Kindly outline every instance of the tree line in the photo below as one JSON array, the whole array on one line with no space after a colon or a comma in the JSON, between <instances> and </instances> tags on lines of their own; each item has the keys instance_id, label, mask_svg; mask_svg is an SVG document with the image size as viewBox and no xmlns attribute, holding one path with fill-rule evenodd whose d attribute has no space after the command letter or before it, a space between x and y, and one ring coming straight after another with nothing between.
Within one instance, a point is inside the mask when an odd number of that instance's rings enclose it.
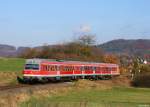
<instances>
[{"instance_id":1,"label":"tree line","mask_svg":"<svg viewBox=\"0 0 150 107\"><path fill-rule=\"evenodd\" d=\"M91 35L83 35L85 36L81 36L76 40L71 41L73 42L66 43L59 45L52 45L54 46L46 45L42 46L39 48L29 48L27 49L19 55L19 57L26 58L34 58L51 59L55 59L72 60L85 61L100 62L115 63L119 63L118 57L117 56L112 54L106 55L103 51L103 50L96 46L95 43L95 37Z\"/></svg>"}]
</instances>

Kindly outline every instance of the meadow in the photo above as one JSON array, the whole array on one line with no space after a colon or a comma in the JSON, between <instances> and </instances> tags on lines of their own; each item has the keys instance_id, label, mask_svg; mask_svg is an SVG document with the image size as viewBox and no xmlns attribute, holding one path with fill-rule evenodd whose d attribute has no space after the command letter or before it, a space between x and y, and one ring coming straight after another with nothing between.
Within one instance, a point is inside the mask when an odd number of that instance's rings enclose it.
<instances>
[{"instance_id":1,"label":"meadow","mask_svg":"<svg viewBox=\"0 0 150 107\"><path fill-rule=\"evenodd\" d=\"M17 76L21 76L22 71L24 67L25 60L20 58L0 58L0 85L4 85L9 84L9 85L13 84L11 85L17 84L16 78Z\"/></svg>"},{"instance_id":2,"label":"meadow","mask_svg":"<svg viewBox=\"0 0 150 107\"><path fill-rule=\"evenodd\" d=\"M18 58L0 58L0 72L17 72L22 71L25 61L24 59Z\"/></svg>"},{"instance_id":3,"label":"meadow","mask_svg":"<svg viewBox=\"0 0 150 107\"><path fill-rule=\"evenodd\" d=\"M26 106L33 107L150 107L150 89L138 88L140 89L133 88L113 87L112 89L100 90L92 89L88 90L86 89L69 91L67 94L63 95L55 95L53 96L49 95L48 97L44 98L43 97L39 99L40 98L31 97L30 100L27 101L21 104L22 107L28 107Z\"/></svg>"}]
</instances>

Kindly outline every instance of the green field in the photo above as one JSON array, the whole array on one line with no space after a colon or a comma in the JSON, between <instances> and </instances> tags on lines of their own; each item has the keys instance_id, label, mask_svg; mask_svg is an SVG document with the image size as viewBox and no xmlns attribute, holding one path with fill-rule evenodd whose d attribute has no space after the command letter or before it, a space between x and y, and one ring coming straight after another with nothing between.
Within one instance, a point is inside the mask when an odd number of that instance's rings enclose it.
<instances>
[{"instance_id":1,"label":"green field","mask_svg":"<svg viewBox=\"0 0 150 107\"><path fill-rule=\"evenodd\" d=\"M146 107L150 107L150 89L138 88L140 89L134 88L127 88L117 87L119 88L115 88L104 90L94 90L96 89L89 90L85 89L78 91L80 90L76 90L68 92L68 94L62 95L49 96L49 97L38 99L33 97L28 101L21 104L22 107L28 107L26 106L37 107L138 107L142 106Z\"/></svg>"},{"instance_id":2,"label":"green field","mask_svg":"<svg viewBox=\"0 0 150 107\"><path fill-rule=\"evenodd\" d=\"M21 74L24 67L25 60L20 58L0 58L0 85L11 84L17 84L16 76L17 78L17 76L21 76L23 74Z\"/></svg>"},{"instance_id":3,"label":"green field","mask_svg":"<svg viewBox=\"0 0 150 107\"><path fill-rule=\"evenodd\" d=\"M22 71L25 61L24 59L18 58L0 58L0 72L9 72L16 71L17 72Z\"/></svg>"}]
</instances>

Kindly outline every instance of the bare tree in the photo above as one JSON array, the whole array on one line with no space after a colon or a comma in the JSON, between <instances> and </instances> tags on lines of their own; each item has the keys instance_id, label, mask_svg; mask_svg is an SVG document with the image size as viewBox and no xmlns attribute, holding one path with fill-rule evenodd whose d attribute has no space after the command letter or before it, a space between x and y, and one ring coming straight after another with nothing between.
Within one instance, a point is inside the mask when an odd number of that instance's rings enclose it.
<instances>
[{"instance_id":1,"label":"bare tree","mask_svg":"<svg viewBox=\"0 0 150 107\"><path fill-rule=\"evenodd\" d=\"M79 42L80 43L84 45L91 45L95 44L96 40L95 39L95 35L82 35L84 36L80 36L78 40Z\"/></svg>"}]
</instances>

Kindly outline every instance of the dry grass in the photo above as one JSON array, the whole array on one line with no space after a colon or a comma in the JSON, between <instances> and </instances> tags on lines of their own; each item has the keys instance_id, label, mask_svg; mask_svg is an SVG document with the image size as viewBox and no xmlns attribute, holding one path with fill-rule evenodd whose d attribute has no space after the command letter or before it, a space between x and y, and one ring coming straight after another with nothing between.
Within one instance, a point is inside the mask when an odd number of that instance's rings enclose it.
<instances>
[{"instance_id":1,"label":"dry grass","mask_svg":"<svg viewBox=\"0 0 150 107\"><path fill-rule=\"evenodd\" d=\"M101 81L101 83L97 81L81 80L77 82L76 81L75 88L79 90L81 89L81 90L86 88L87 89L100 89L101 90L110 89L113 87L110 85L104 83L108 81L105 81L103 84Z\"/></svg>"},{"instance_id":2,"label":"dry grass","mask_svg":"<svg viewBox=\"0 0 150 107\"><path fill-rule=\"evenodd\" d=\"M16 107L23 102L25 102L34 97L35 98L40 100L48 97L61 96L65 95L69 92L74 91L72 92L83 90L92 90L90 89L103 90L110 89L117 85L120 86L129 86L128 82L130 82L127 79L123 78L116 78L118 79L108 80L96 81L84 80L80 80L76 82L72 85L64 86L50 86L42 87L45 85L41 86L37 86L36 88L31 86L31 87L20 89L15 89L11 91L6 91L5 93L1 92L0 93L0 107L2 106L3 107ZM8 84L16 75L17 74L13 73L12 74L8 80L7 81ZM4 78L9 77L9 75L7 74L0 73L0 75ZM6 81L2 82L5 83L5 82Z\"/></svg>"},{"instance_id":3,"label":"dry grass","mask_svg":"<svg viewBox=\"0 0 150 107\"><path fill-rule=\"evenodd\" d=\"M34 97L34 98L38 99L42 99L48 97L52 97L58 95L64 95L68 93L69 91L73 90L73 87L71 86L66 86L68 87L64 86L65 87L61 86L54 86L56 87L49 85L50 86L46 85L48 86L42 85L38 85L40 86L23 87L25 88L16 89L0 91L0 107L19 107L17 106L23 102L25 102Z\"/></svg>"},{"instance_id":4,"label":"dry grass","mask_svg":"<svg viewBox=\"0 0 150 107\"><path fill-rule=\"evenodd\" d=\"M128 77L123 76L119 76L117 77L112 79L111 81L113 86L117 86L126 87L131 87L131 79Z\"/></svg>"},{"instance_id":5,"label":"dry grass","mask_svg":"<svg viewBox=\"0 0 150 107\"><path fill-rule=\"evenodd\" d=\"M13 93L9 92L6 94L7 93L0 95L0 100L1 98L0 103L0 107L18 107L18 103L19 103L29 100L30 96L29 94L25 93Z\"/></svg>"},{"instance_id":6,"label":"dry grass","mask_svg":"<svg viewBox=\"0 0 150 107\"><path fill-rule=\"evenodd\" d=\"M11 85L17 84L17 82L16 78L18 74L17 72L1 72L0 70L0 86L6 85L10 85L13 84Z\"/></svg>"},{"instance_id":7,"label":"dry grass","mask_svg":"<svg viewBox=\"0 0 150 107\"><path fill-rule=\"evenodd\" d=\"M79 89L84 89L86 87L88 89L94 89L92 88L97 89L103 90L107 89L111 89L111 88L116 86L127 87L131 87L131 80L129 78L121 76L114 78L110 80L105 80L93 81L85 80L81 80L77 82L76 81L75 87Z\"/></svg>"}]
</instances>

